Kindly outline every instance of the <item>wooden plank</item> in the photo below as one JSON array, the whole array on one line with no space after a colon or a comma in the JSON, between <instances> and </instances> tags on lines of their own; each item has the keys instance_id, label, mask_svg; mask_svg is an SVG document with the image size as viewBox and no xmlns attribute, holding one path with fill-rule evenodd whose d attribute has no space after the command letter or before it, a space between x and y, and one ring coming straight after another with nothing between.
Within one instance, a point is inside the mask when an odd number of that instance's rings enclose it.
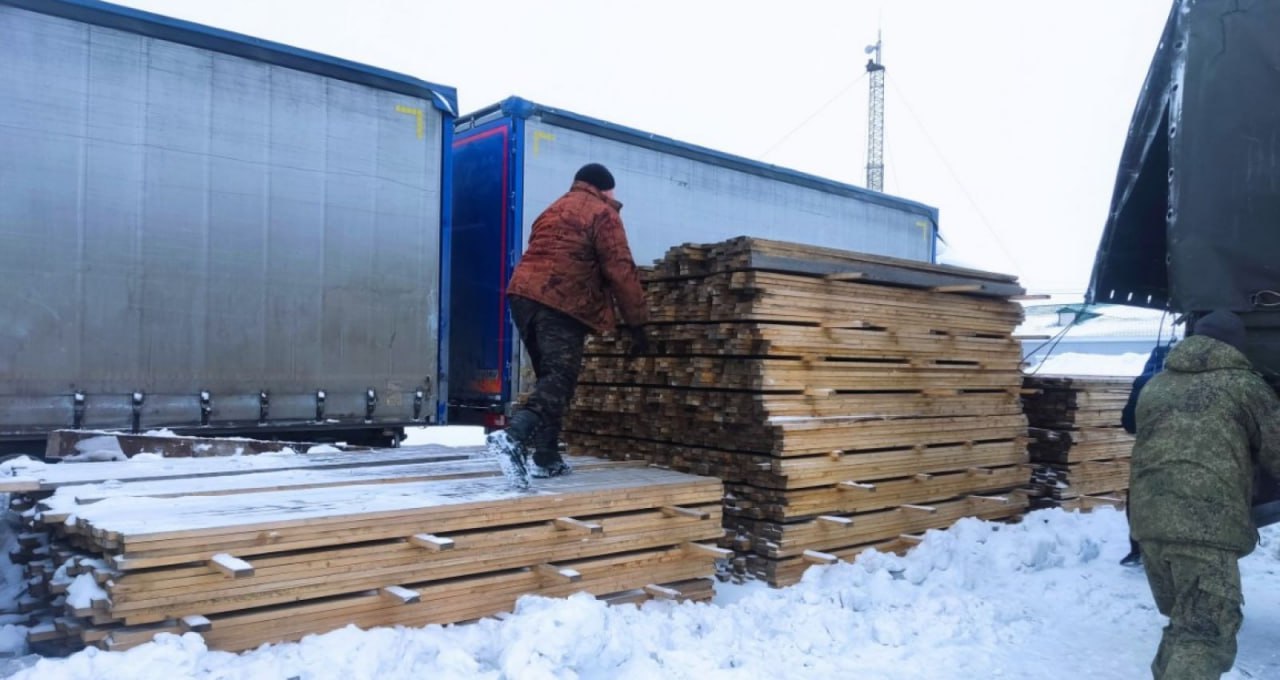
<instances>
[{"instance_id":1,"label":"wooden plank","mask_svg":"<svg viewBox=\"0 0 1280 680\"><path fill-rule=\"evenodd\" d=\"M838 562L839 558L834 555L812 550L805 550L802 557L808 562L819 565L830 565Z\"/></svg>"},{"instance_id":2,"label":"wooden plank","mask_svg":"<svg viewBox=\"0 0 1280 680\"><path fill-rule=\"evenodd\" d=\"M159 621L185 611L216 613L257 606L361 592L390 582L425 583L530 566L539 563L597 557L616 553L655 549L676 542L714 540L722 535L717 513L715 522L664 518L656 512L647 517L658 526L647 529L636 523L634 529L624 530L585 542L579 536L561 533L551 541L540 538L555 529L535 526L475 536L475 540L459 536L459 549L441 553L424 553L404 543L354 547L309 554L263 558L258 567L258 575L247 581L213 582L188 570L177 570L169 576L155 572L127 573L110 590L114 603L113 610L133 624Z\"/></svg>"},{"instance_id":3,"label":"wooden plank","mask_svg":"<svg viewBox=\"0 0 1280 680\"><path fill-rule=\"evenodd\" d=\"M365 468L388 465L456 461L461 461L486 455L482 447L463 449L434 446L423 446L365 452L358 452L255 456L250 459L238 458L205 458L181 461L180 466L173 461L134 460L126 462L97 462L89 464L14 464L14 472L19 478L39 480L40 490L54 490L61 486L170 479L184 479L200 477L251 474L273 471L314 469ZM8 490L1 484L0 490Z\"/></svg>"},{"instance_id":4,"label":"wooden plank","mask_svg":"<svg viewBox=\"0 0 1280 680\"><path fill-rule=\"evenodd\" d=\"M180 619L181 628L185 631L200 633L206 632L212 628L212 624L208 618L200 615L187 615Z\"/></svg>"},{"instance_id":5,"label":"wooden plank","mask_svg":"<svg viewBox=\"0 0 1280 680\"><path fill-rule=\"evenodd\" d=\"M412 514L393 520L382 519L346 528L315 532L306 528L271 531L274 537L269 540L262 539L262 534L231 535L220 540L216 547L236 551L242 555L261 555L302 549L332 546L364 540L395 538L421 526L423 522ZM717 487L713 494L704 489L675 494L663 494L650 502L637 498L612 498L601 502L599 498L577 499L575 507L549 508L548 512L567 510L586 512L602 510L606 512L627 511L639 507L669 503L688 505L718 501L723 491ZM182 546L171 546L167 541L149 549L108 557L116 569L133 570L169 565L192 561L192 555L211 547L193 538L191 545L184 538ZM459 531L520 520L521 514L490 514L447 517L449 524L445 529ZM442 521L437 514L432 521L437 525Z\"/></svg>"},{"instance_id":6,"label":"wooden plank","mask_svg":"<svg viewBox=\"0 0 1280 680\"><path fill-rule=\"evenodd\" d=\"M118 569L133 570L191 562L193 556L214 547L246 556L339 545L355 541L397 538L422 526L423 520L411 513L394 519L378 518L320 531L306 526L269 532L275 535L270 541L262 541L262 533L232 534L221 536L216 544L209 543L210 539L195 538L166 541L120 555L108 555L109 562ZM666 489L652 497L612 495L604 499L594 496L576 499L557 507L547 508L543 512L556 512L568 509L577 512L622 512L655 505L695 505L718 501L723 493L718 484L710 488ZM471 530L480 527L528 521L528 512L492 511L477 516L475 512L463 514L452 513L446 517L435 514L430 522L450 532Z\"/></svg>"},{"instance_id":7,"label":"wooden plank","mask_svg":"<svg viewBox=\"0 0 1280 680\"><path fill-rule=\"evenodd\" d=\"M539 574L545 577L562 580L573 583L581 582L582 578L581 573L573 569L562 567L547 563L533 565L533 570Z\"/></svg>"},{"instance_id":8,"label":"wooden plank","mask_svg":"<svg viewBox=\"0 0 1280 680\"><path fill-rule=\"evenodd\" d=\"M429 534L417 534L408 538L408 541L415 546L435 552L454 549L455 543L453 539L440 537Z\"/></svg>"},{"instance_id":9,"label":"wooden plank","mask_svg":"<svg viewBox=\"0 0 1280 680\"><path fill-rule=\"evenodd\" d=\"M715 489L716 481L655 469L602 469L541 482L535 495L511 490L500 477L474 479L463 485L452 481L387 484L374 489L357 486L270 493L245 494L218 498L134 499L126 507L97 504L77 508L78 519L93 530L126 536L125 548L182 538L198 540L203 537L292 528L349 525L358 520L376 521L420 510L454 517L471 516L470 526L483 526L493 515L525 516L527 522L536 520L524 513L578 502L578 508L595 502L597 494L614 499L616 505L639 507L664 493ZM491 511L500 500L501 514ZM642 488L642 500L632 494Z\"/></svg>"},{"instance_id":10,"label":"wooden plank","mask_svg":"<svg viewBox=\"0 0 1280 680\"><path fill-rule=\"evenodd\" d=\"M696 508L676 507L667 506L659 509L665 516L672 517L685 517L700 520L705 520L709 518L710 514L705 510Z\"/></svg>"},{"instance_id":11,"label":"wooden plank","mask_svg":"<svg viewBox=\"0 0 1280 680\"><path fill-rule=\"evenodd\" d=\"M693 542L686 542L682 544L685 550L693 554L713 559L728 559L733 557L733 551L709 545Z\"/></svg>"},{"instance_id":12,"label":"wooden plank","mask_svg":"<svg viewBox=\"0 0 1280 680\"><path fill-rule=\"evenodd\" d=\"M212 556L208 563L209 567L220 572L229 577L236 579L253 576L255 572L254 567L249 563L226 553L219 553Z\"/></svg>"},{"instance_id":13,"label":"wooden plank","mask_svg":"<svg viewBox=\"0 0 1280 680\"><path fill-rule=\"evenodd\" d=\"M655 584L649 584L644 586L643 590L654 598L668 600L677 600L682 596L679 590Z\"/></svg>"},{"instance_id":14,"label":"wooden plank","mask_svg":"<svg viewBox=\"0 0 1280 680\"><path fill-rule=\"evenodd\" d=\"M569 517L561 517L553 520L554 526L559 530L579 533L593 536L603 534L603 527L596 523L588 522Z\"/></svg>"},{"instance_id":15,"label":"wooden plank","mask_svg":"<svg viewBox=\"0 0 1280 680\"><path fill-rule=\"evenodd\" d=\"M383 598L399 604L413 604L421 601L421 597L418 592L401 586L387 586L378 591Z\"/></svg>"},{"instance_id":16,"label":"wooden plank","mask_svg":"<svg viewBox=\"0 0 1280 680\"><path fill-rule=\"evenodd\" d=\"M871 511L909 504L922 504L963 496L1015 488L1026 484L1027 472L1016 466L996 469L988 476L973 476L963 473L940 474L925 482L910 478L876 483L874 491L848 484L827 489L817 488L782 492L735 485L729 485L725 511L758 518L785 521L816 517L821 515Z\"/></svg>"},{"instance_id":17,"label":"wooden plank","mask_svg":"<svg viewBox=\"0 0 1280 680\"><path fill-rule=\"evenodd\" d=\"M486 477L494 475L494 462L487 455L463 460L447 460L405 465L385 465L354 468L302 469L180 479L120 483L112 482L97 485L64 487L57 491L57 500L45 503L45 507L53 507L49 503L58 503L63 495L72 495L77 505L86 505L110 498L132 497L171 498L190 496L215 496L348 486ZM589 458L571 457L568 462L578 471L623 465L626 463Z\"/></svg>"},{"instance_id":18,"label":"wooden plank","mask_svg":"<svg viewBox=\"0 0 1280 680\"><path fill-rule=\"evenodd\" d=\"M254 648L265 642L287 641L351 624L364 627L394 625L418 626L434 623L450 623L477 619L510 609L522 595L564 596L582 590L598 594L641 588L654 580L663 583L708 577L712 567L703 560L690 559L679 549L618 556L565 565L579 571L583 577L578 583L544 580L533 572L509 572L453 581L417 589L420 602L404 605L391 602L379 595L347 597L280 607L258 609L212 617L213 627L204 637L211 648L232 651ZM146 642L158 632L173 632L162 625L150 629L115 635L118 650Z\"/></svg>"}]
</instances>

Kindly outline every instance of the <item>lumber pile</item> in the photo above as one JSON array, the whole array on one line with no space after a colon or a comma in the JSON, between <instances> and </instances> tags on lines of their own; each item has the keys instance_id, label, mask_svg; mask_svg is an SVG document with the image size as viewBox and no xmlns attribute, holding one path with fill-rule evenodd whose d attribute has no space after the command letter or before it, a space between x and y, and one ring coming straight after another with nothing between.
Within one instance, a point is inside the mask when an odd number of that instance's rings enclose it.
<instances>
[{"instance_id":1,"label":"lumber pile","mask_svg":"<svg viewBox=\"0 0 1280 680\"><path fill-rule=\"evenodd\" d=\"M1030 451L1033 465L1031 485L1035 507L1058 507L1088 509L1100 504L1121 505L1126 498L1129 481L1129 461L1135 439L1121 428L1121 413L1129 395L1132 379L1117 377L1028 376L1025 383L1024 407L1031 427Z\"/></svg>"},{"instance_id":2,"label":"lumber pile","mask_svg":"<svg viewBox=\"0 0 1280 680\"><path fill-rule=\"evenodd\" d=\"M12 494L13 509L24 523L15 560L25 565L29 588L20 604L32 624L30 639L38 648L70 650L85 646L127 650L163 632L200 631L211 648L234 652L347 626L420 625L469 621L509 611L523 595L562 596L585 591L619 604L655 598L709 600L716 561L729 553L715 545L722 535L720 481L636 464L594 459L574 459L575 475L537 483L532 492L513 491L484 451L418 447L384 451L32 465L0 480L0 491Z\"/></svg>"},{"instance_id":3,"label":"lumber pile","mask_svg":"<svg viewBox=\"0 0 1280 680\"><path fill-rule=\"evenodd\" d=\"M628 337L600 336L590 341L565 436L571 453L607 455L720 478L726 482L725 524L737 571L781 586L796 581L808 564L852 556L865 548L908 545L923 530L946 527L962 516L1005 518L1020 515L1027 499L1007 492L1027 484L1026 421L1021 408L1021 349L1011 334L1022 319L1022 308L1010 299L1023 293L1012 277L825 249L741 238L714 245L674 247L646 278L653 356L628 358Z\"/></svg>"}]
</instances>

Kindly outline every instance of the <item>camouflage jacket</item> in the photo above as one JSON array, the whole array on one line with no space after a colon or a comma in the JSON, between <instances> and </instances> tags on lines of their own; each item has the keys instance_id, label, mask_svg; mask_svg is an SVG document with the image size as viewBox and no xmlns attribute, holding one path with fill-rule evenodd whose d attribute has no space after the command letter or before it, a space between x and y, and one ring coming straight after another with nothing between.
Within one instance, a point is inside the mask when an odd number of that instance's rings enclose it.
<instances>
[{"instance_id":1,"label":"camouflage jacket","mask_svg":"<svg viewBox=\"0 0 1280 680\"><path fill-rule=\"evenodd\" d=\"M598 332L608 332L616 325L614 306L615 300L627 325L640 325L648 320L648 307L619 213L620 205L586 182L575 182L570 191L547 208L534 222L528 246L510 280L508 294L530 299L574 317Z\"/></svg>"},{"instance_id":2,"label":"camouflage jacket","mask_svg":"<svg viewBox=\"0 0 1280 680\"><path fill-rule=\"evenodd\" d=\"M1133 450L1130 489L1131 533L1134 539L1205 545L1245 555L1253 550L1259 537L1250 515L1256 464L1272 474L1280 472L1280 401L1241 352L1226 343L1195 335L1179 343L1168 356L1164 371L1154 376L1142 391L1137 404L1137 439Z\"/></svg>"}]
</instances>

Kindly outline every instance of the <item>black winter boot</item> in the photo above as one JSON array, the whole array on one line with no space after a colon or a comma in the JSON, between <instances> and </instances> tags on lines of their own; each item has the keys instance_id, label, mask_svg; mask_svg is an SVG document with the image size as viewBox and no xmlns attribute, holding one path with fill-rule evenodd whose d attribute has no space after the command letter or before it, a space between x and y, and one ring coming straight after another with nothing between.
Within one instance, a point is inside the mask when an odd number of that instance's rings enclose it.
<instances>
[{"instance_id":1,"label":"black winter boot","mask_svg":"<svg viewBox=\"0 0 1280 680\"><path fill-rule=\"evenodd\" d=\"M1141 552L1137 543L1131 540L1130 543L1131 549L1128 555L1127 555L1121 560L1120 564L1127 567L1140 567L1143 565Z\"/></svg>"},{"instance_id":2,"label":"black winter boot","mask_svg":"<svg viewBox=\"0 0 1280 680\"><path fill-rule=\"evenodd\" d=\"M497 458L504 475L512 487L521 490L528 489L530 485L528 469L525 462L525 445L540 422L538 415L526 410L520 410L513 415L507 428L487 436L487 448L489 453Z\"/></svg>"}]
</instances>

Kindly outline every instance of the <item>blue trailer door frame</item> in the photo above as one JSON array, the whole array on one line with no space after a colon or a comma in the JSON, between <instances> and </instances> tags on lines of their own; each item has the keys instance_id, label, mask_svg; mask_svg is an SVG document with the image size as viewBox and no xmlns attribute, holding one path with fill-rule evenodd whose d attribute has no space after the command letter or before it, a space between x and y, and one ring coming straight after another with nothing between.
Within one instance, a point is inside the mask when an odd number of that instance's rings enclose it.
<instances>
[{"instance_id":1,"label":"blue trailer door frame","mask_svg":"<svg viewBox=\"0 0 1280 680\"><path fill-rule=\"evenodd\" d=\"M518 121L503 118L457 134L452 144L454 175L450 308L450 405L478 409L504 405L511 397L512 356L517 344L505 297L507 282L521 250L521 228L515 198L519 192Z\"/></svg>"}]
</instances>

